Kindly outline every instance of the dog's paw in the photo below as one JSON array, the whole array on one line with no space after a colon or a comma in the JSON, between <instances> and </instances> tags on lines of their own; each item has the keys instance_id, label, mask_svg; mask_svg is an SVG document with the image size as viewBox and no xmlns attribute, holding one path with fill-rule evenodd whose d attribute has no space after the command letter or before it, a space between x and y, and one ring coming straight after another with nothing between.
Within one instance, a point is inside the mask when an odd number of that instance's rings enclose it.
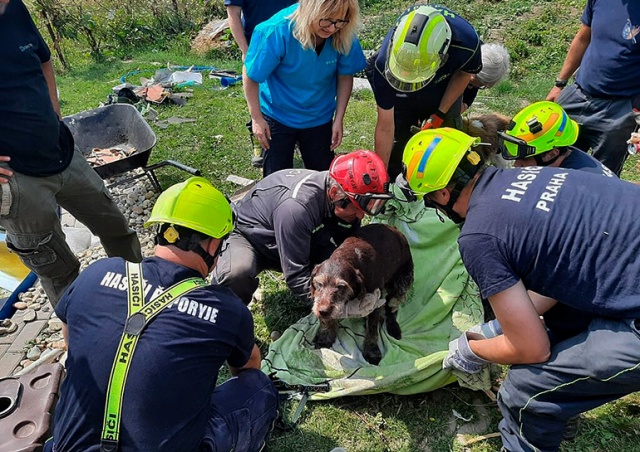
<instances>
[{"instance_id":1,"label":"dog's paw","mask_svg":"<svg viewBox=\"0 0 640 452\"><path fill-rule=\"evenodd\" d=\"M381 352L377 344L365 344L364 348L363 355L366 361L374 365L378 365L382 358Z\"/></svg>"},{"instance_id":2,"label":"dog's paw","mask_svg":"<svg viewBox=\"0 0 640 452\"><path fill-rule=\"evenodd\" d=\"M392 322L387 322L387 331L390 336L398 340L402 339L402 334L401 329L399 325L396 321Z\"/></svg>"},{"instance_id":3,"label":"dog's paw","mask_svg":"<svg viewBox=\"0 0 640 452\"><path fill-rule=\"evenodd\" d=\"M316 335L313 341L315 349L326 348L331 348L336 339L336 334L329 331L320 330Z\"/></svg>"}]
</instances>

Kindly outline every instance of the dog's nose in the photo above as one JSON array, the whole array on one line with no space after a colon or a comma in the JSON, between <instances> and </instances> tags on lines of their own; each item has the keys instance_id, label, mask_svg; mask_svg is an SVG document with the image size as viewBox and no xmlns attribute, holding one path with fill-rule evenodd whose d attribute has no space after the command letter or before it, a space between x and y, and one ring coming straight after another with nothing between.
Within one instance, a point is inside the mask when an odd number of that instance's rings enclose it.
<instances>
[{"instance_id":1,"label":"dog's nose","mask_svg":"<svg viewBox=\"0 0 640 452\"><path fill-rule=\"evenodd\" d=\"M334 308L333 305L326 305L328 306L318 307L318 312L319 316L325 318L330 316Z\"/></svg>"}]
</instances>

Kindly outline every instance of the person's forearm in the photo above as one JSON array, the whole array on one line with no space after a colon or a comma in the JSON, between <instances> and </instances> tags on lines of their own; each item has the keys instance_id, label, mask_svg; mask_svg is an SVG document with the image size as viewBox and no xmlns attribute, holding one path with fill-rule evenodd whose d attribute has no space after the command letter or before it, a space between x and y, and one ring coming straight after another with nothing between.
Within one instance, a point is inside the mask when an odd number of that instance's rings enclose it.
<instances>
[{"instance_id":1,"label":"person's forearm","mask_svg":"<svg viewBox=\"0 0 640 452\"><path fill-rule=\"evenodd\" d=\"M382 160L387 168L389 162L393 146L394 140L395 127L393 113L382 109L378 107L378 119L375 127L374 144L374 151Z\"/></svg>"},{"instance_id":2,"label":"person's forearm","mask_svg":"<svg viewBox=\"0 0 640 452\"><path fill-rule=\"evenodd\" d=\"M243 87L248 107L249 112L252 119L262 119L263 117L260 109L259 94L259 84L248 77L246 73L246 68L243 67Z\"/></svg>"},{"instance_id":3,"label":"person's forearm","mask_svg":"<svg viewBox=\"0 0 640 452\"><path fill-rule=\"evenodd\" d=\"M591 38L591 28L583 24L571 43L566 57L562 67L558 76L559 79L568 80L573 75L580 65L587 48L589 46Z\"/></svg>"},{"instance_id":4,"label":"person's forearm","mask_svg":"<svg viewBox=\"0 0 640 452\"><path fill-rule=\"evenodd\" d=\"M353 84L353 76L349 75L340 75L339 74L337 84L336 110L335 114L334 121L341 122L343 121L346 110L352 90Z\"/></svg>"},{"instance_id":5,"label":"person's forearm","mask_svg":"<svg viewBox=\"0 0 640 452\"><path fill-rule=\"evenodd\" d=\"M248 47L248 43L246 39L245 32L242 22L241 17L241 7L237 6L227 6L228 21L229 25L232 35L238 46L242 54L244 60Z\"/></svg>"},{"instance_id":6,"label":"person's forearm","mask_svg":"<svg viewBox=\"0 0 640 452\"><path fill-rule=\"evenodd\" d=\"M527 291L535 307L537 314L541 315L545 313L550 309L557 304L557 300L549 297L544 296L532 291Z\"/></svg>"},{"instance_id":7,"label":"person's forearm","mask_svg":"<svg viewBox=\"0 0 640 452\"><path fill-rule=\"evenodd\" d=\"M247 363L243 367L239 368L233 367L234 366L229 366L230 371L233 376L237 376L241 371L249 369L256 369L261 370L261 355L259 349L255 343L250 357Z\"/></svg>"},{"instance_id":8,"label":"person's forearm","mask_svg":"<svg viewBox=\"0 0 640 452\"><path fill-rule=\"evenodd\" d=\"M61 113L57 91L57 89L52 61L50 60L42 64L42 69L47 85L49 94L53 108L55 112L59 119L62 119Z\"/></svg>"},{"instance_id":9,"label":"person's forearm","mask_svg":"<svg viewBox=\"0 0 640 452\"><path fill-rule=\"evenodd\" d=\"M544 362L549 359L550 347L548 342L537 347L531 347L526 350L518 350L509 340L506 335L501 335L494 338L488 339L470 340L469 345L472 351L478 356L490 362L502 364L530 364Z\"/></svg>"},{"instance_id":10,"label":"person's forearm","mask_svg":"<svg viewBox=\"0 0 640 452\"><path fill-rule=\"evenodd\" d=\"M439 110L444 113L448 113L452 106L462 95L469 84L472 74L471 74L458 70L454 74L448 84L444 95L441 100L439 107Z\"/></svg>"}]
</instances>

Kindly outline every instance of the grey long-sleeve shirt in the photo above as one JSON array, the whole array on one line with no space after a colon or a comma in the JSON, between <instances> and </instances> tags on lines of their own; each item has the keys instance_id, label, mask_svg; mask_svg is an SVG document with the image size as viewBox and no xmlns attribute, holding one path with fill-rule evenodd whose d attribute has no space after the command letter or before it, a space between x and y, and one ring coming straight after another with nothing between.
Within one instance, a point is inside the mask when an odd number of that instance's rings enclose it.
<instances>
[{"instance_id":1,"label":"grey long-sleeve shirt","mask_svg":"<svg viewBox=\"0 0 640 452\"><path fill-rule=\"evenodd\" d=\"M288 286L295 296L305 301L309 301L309 286L312 267L328 257L337 246L357 229L359 222L352 224L341 222L334 216L327 192L329 175L327 171L322 172L300 169L292 169L279 171L268 176L260 182L234 207L238 218L236 231L244 235L258 253L270 261L272 265L282 271Z\"/></svg>"}]
</instances>

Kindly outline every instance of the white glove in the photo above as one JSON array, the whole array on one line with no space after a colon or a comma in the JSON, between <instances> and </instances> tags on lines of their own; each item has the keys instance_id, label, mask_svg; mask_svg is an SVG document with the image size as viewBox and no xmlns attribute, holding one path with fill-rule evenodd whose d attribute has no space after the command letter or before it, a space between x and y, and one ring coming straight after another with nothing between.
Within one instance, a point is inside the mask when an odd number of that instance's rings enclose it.
<instances>
[{"instance_id":1,"label":"white glove","mask_svg":"<svg viewBox=\"0 0 640 452\"><path fill-rule=\"evenodd\" d=\"M494 319L490 321L473 327L468 330L469 332L476 333L482 335L486 339L490 339L498 336L503 334L501 326L497 319Z\"/></svg>"},{"instance_id":2,"label":"white glove","mask_svg":"<svg viewBox=\"0 0 640 452\"><path fill-rule=\"evenodd\" d=\"M469 374L479 373L486 365L490 364L490 362L476 355L471 349L469 345L469 340L465 331L458 339L452 340L449 344L449 352L443 361L443 369L454 369Z\"/></svg>"},{"instance_id":3,"label":"white glove","mask_svg":"<svg viewBox=\"0 0 640 452\"><path fill-rule=\"evenodd\" d=\"M384 305L386 301L385 298L381 298L381 293L380 289L376 289L371 293L366 294L361 300L357 299L350 300L345 304L344 311L344 318L363 318L367 316L376 309Z\"/></svg>"}]
</instances>

